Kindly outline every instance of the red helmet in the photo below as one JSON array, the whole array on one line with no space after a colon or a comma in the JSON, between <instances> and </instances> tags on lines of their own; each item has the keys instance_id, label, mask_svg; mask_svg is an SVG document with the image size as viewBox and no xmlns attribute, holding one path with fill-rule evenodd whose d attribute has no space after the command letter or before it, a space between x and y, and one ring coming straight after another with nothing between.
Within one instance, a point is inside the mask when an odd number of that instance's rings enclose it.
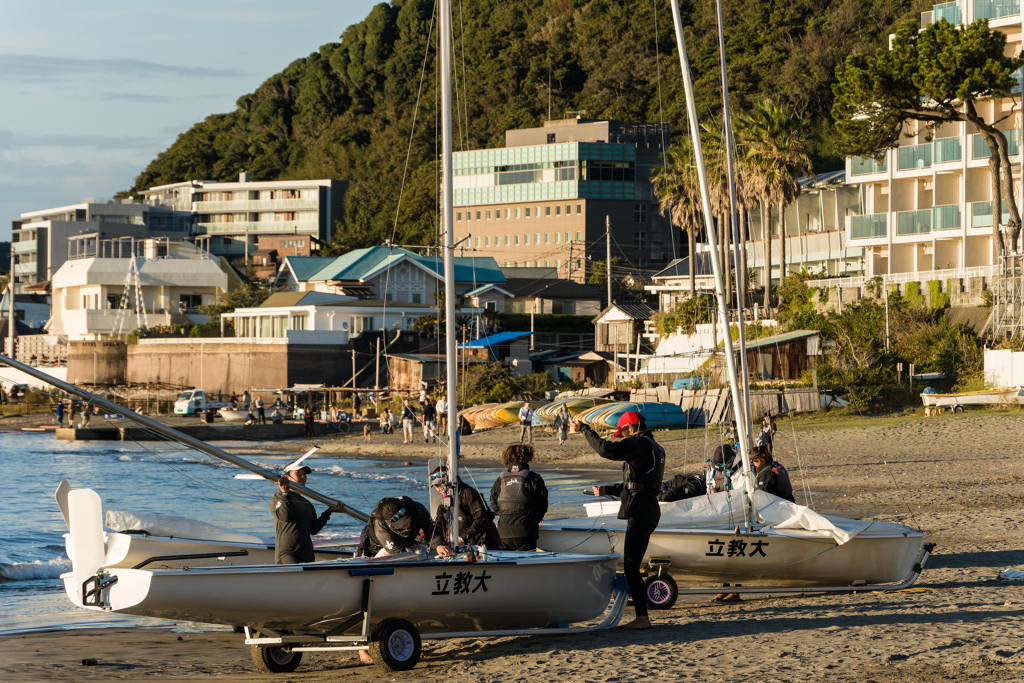
<instances>
[{"instance_id":1,"label":"red helmet","mask_svg":"<svg viewBox=\"0 0 1024 683\"><path fill-rule=\"evenodd\" d=\"M641 420L640 414L636 410L626 411L619 419L618 424L618 429L613 436L614 439L620 437L622 432L626 426L634 424L639 424Z\"/></svg>"}]
</instances>

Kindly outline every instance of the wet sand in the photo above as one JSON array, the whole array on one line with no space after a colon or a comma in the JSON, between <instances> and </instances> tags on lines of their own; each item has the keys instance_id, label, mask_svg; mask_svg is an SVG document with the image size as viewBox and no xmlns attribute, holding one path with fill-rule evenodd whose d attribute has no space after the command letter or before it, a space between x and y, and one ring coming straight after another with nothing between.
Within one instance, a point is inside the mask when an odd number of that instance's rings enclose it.
<instances>
[{"instance_id":1,"label":"wet sand","mask_svg":"<svg viewBox=\"0 0 1024 683\"><path fill-rule=\"evenodd\" d=\"M1020 512L1024 495L1024 446L1021 442L1024 412L980 412L929 418L805 420L779 424L778 450L797 487L806 486L818 511L920 525L938 545L917 585L907 591L774 597L769 594L731 604L710 604L705 597L683 598L672 611L652 613L657 628L643 633L610 631L578 636L427 641L421 663L411 672L383 677L375 668L359 665L354 655L308 654L297 672L274 676L256 673L240 635L225 632L181 633L159 629L116 629L19 635L0 639L0 670L4 681L144 679L157 682L199 677L225 681L355 681L452 679L478 681L617 681L652 680L876 682L1024 681L1024 648L1018 634L1024 610L1024 584L996 581L999 570L1024 564L1024 537ZM375 441L364 445L360 435L323 439L324 447L338 453L413 460L437 454L437 446ZM592 468L602 464L576 435L562 448L547 430L537 430L538 470L548 467ZM695 471L704 458L706 434L658 434L669 452L669 471ZM462 450L470 461L493 464L502 445L518 439L518 429L507 428L467 436ZM275 444L265 450L297 450L302 444ZM98 666L82 667L82 658L97 658Z\"/></svg>"}]
</instances>

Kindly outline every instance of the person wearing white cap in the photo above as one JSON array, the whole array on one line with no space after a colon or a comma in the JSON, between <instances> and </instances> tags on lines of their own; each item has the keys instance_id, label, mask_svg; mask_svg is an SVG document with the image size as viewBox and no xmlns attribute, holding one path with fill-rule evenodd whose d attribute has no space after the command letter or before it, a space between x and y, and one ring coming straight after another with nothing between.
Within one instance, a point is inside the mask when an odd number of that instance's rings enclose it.
<instances>
[{"instance_id":1,"label":"person wearing white cap","mask_svg":"<svg viewBox=\"0 0 1024 683\"><path fill-rule=\"evenodd\" d=\"M664 448L655 441L639 412L631 410L624 413L618 420L618 428L613 438L624 437L619 443L603 439L587 424L573 419L573 426L583 434L594 451L602 458L623 462L623 483L610 486L593 486L594 496L619 495L621 500L618 518L628 521L622 551L623 567L636 615L634 621L619 628L634 630L647 630L652 626L648 616L646 592L640 571L651 535L658 525L661 515L657 497L661 490L666 456Z\"/></svg>"},{"instance_id":2,"label":"person wearing white cap","mask_svg":"<svg viewBox=\"0 0 1024 683\"><path fill-rule=\"evenodd\" d=\"M275 560L277 564L291 564L313 562L315 558L311 536L320 532L326 524L333 512L342 512L346 508L340 501L337 506L326 509L318 518L314 506L304 497L290 490L291 483L306 484L308 474L312 471L310 467L298 463L294 463L286 468L286 474L278 481L279 491L274 494L271 503L271 510L275 520Z\"/></svg>"}]
</instances>

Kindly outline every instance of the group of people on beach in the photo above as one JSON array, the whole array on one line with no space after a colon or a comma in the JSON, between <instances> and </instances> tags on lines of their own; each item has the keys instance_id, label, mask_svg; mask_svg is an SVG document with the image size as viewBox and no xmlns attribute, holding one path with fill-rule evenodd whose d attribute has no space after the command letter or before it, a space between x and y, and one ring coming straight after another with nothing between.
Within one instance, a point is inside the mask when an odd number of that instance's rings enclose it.
<instances>
[{"instance_id":1,"label":"group of people on beach","mask_svg":"<svg viewBox=\"0 0 1024 683\"><path fill-rule=\"evenodd\" d=\"M501 453L502 471L491 487L489 507L480 492L459 480L456 487L446 465L439 465L430 473L430 485L441 494L441 502L433 513L407 496L383 498L376 506L362 532L356 556L377 557L412 551L424 544L443 558L455 555L451 532L453 515L458 517L458 545L472 545L495 549L536 551L540 527L548 508L548 492L542 477L529 467L536 454L530 442L507 445ZM628 411L621 416L613 439L604 439L587 424L571 418L558 425L560 443L565 439L562 429L580 432L600 458L622 463L623 478L621 484L593 486L594 496L618 496L620 503L618 518L626 521L626 534L621 552L624 573L635 611L635 619L621 628L630 630L651 628L642 570L648 544L662 517L658 501L675 500L732 488L732 478L739 473L740 460L729 445L718 448L705 483L693 475L681 475L664 483L666 451L654 438L639 411ZM321 531L333 512L345 511L341 503L317 517L313 505L290 489L293 482L304 485L311 468L301 464L283 477L270 505L275 518L277 563L306 563L315 560L311 536ZM750 458L757 488L793 501L792 487L784 467L774 461L770 448L760 444L751 451ZM680 486L669 497L674 482ZM456 491L457 501L451 499L452 491Z\"/></svg>"}]
</instances>

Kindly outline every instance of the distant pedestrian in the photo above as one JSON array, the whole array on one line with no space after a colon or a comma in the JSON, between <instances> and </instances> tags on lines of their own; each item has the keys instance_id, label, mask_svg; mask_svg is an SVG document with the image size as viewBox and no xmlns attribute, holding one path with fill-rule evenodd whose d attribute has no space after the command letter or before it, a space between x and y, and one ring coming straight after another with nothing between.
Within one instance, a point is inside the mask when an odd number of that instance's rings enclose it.
<instances>
[{"instance_id":1,"label":"distant pedestrian","mask_svg":"<svg viewBox=\"0 0 1024 683\"><path fill-rule=\"evenodd\" d=\"M533 411L528 402L523 404L518 415L521 428L520 443L533 443L532 436L532 429Z\"/></svg>"},{"instance_id":2,"label":"distant pedestrian","mask_svg":"<svg viewBox=\"0 0 1024 683\"><path fill-rule=\"evenodd\" d=\"M229 402L231 409L237 409L238 405L237 399L236 395L232 393L229 398Z\"/></svg>"},{"instance_id":3,"label":"distant pedestrian","mask_svg":"<svg viewBox=\"0 0 1024 683\"><path fill-rule=\"evenodd\" d=\"M413 429L416 418L416 414L414 410L407 399L403 399L402 417L403 437L403 443L413 443L414 439L413 434Z\"/></svg>"},{"instance_id":4,"label":"distant pedestrian","mask_svg":"<svg viewBox=\"0 0 1024 683\"><path fill-rule=\"evenodd\" d=\"M446 395L442 395L438 400L435 405L438 423L438 430L441 434L445 434L447 431L447 399Z\"/></svg>"},{"instance_id":5,"label":"distant pedestrian","mask_svg":"<svg viewBox=\"0 0 1024 683\"><path fill-rule=\"evenodd\" d=\"M436 410L434 405L428 397L423 407L422 414L423 432L425 444L432 439L436 442Z\"/></svg>"},{"instance_id":6,"label":"distant pedestrian","mask_svg":"<svg viewBox=\"0 0 1024 683\"><path fill-rule=\"evenodd\" d=\"M567 440L569 427L572 418L567 406L563 403L554 420L554 425L557 431L560 446Z\"/></svg>"},{"instance_id":7,"label":"distant pedestrian","mask_svg":"<svg viewBox=\"0 0 1024 683\"><path fill-rule=\"evenodd\" d=\"M258 423L262 425L266 424L266 417L264 403L262 397L258 395L255 400L256 412L258 420Z\"/></svg>"},{"instance_id":8,"label":"distant pedestrian","mask_svg":"<svg viewBox=\"0 0 1024 683\"><path fill-rule=\"evenodd\" d=\"M360 412L362 400L359 393L354 393L352 404L353 408L353 415L357 420Z\"/></svg>"},{"instance_id":9,"label":"distant pedestrian","mask_svg":"<svg viewBox=\"0 0 1024 683\"><path fill-rule=\"evenodd\" d=\"M419 395L419 402L422 407L426 403L427 397L427 393L425 388L421 388Z\"/></svg>"},{"instance_id":10,"label":"distant pedestrian","mask_svg":"<svg viewBox=\"0 0 1024 683\"><path fill-rule=\"evenodd\" d=\"M253 412L251 408L247 409L247 415L245 423L246 427L247 426L255 425L257 423L257 419Z\"/></svg>"},{"instance_id":11,"label":"distant pedestrian","mask_svg":"<svg viewBox=\"0 0 1024 683\"><path fill-rule=\"evenodd\" d=\"M278 425L283 424L284 420L284 415L278 410L280 409L275 408L271 416L271 420L272 424Z\"/></svg>"},{"instance_id":12,"label":"distant pedestrian","mask_svg":"<svg viewBox=\"0 0 1024 683\"><path fill-rule=\"evenodd\" d=\"M314 415L312 410L306 410L303 419L304 428L303 435L306 436L313 436ZM275 408L275 414L277 414L277 410Z\"/></svg>"},{"instance_id":13,"label":"distant pedestrian","mask_svg":"<svg viewBox=\"0 0 1024 683\"><path fill-rule=\"evenodd\" d=\"M247 389L243 394L242 399L242 408L248 411L251 405L251 397Z\"/></svg>"},{"instance_id":14,"label":"distant pedestrian","mask_svg":"<svg viewBox=\"0 0 1024 683\"><path fill-rule=\"evenodd\" d=\"M59 401L56 406L55 411L55 415L58 428L63 428L63 422L65 411L64 405L62 401Z\"/></svg>"},{"instance_id":15,"label":"distant pedestrian","mask_svg":"<svg viewBox=\"0 0 1024 683\"><path fill-rule=\"evenodd\" d=\"M88 405L83 409L81 420L79 427L82 429L88 428L90 424L91 416L94 412L98 414L99 408L97 407L90 408Z\"/></svg>"}]
</instances>

